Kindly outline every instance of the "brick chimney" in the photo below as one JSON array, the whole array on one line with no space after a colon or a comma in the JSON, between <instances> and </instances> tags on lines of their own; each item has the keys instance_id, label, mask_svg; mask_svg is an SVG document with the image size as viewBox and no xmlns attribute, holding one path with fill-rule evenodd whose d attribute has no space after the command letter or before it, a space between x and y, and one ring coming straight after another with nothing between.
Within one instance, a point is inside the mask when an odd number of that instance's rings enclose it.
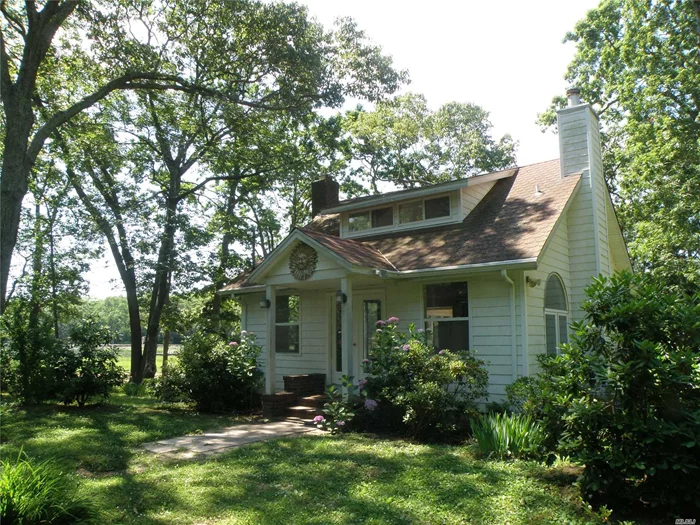
<instances>
[{"instance_id":1,"label":"brick chimney","mask_svg":"<svg viewBox=\"0 0 700 525\"><path fill-rule=\"evenodd\" d=\"M312 193L312 218L318 215L322 209L335 205L339 202L339 184L331 177L325 176L320 179L313 182L311 187Z\"/></svg>"}]
</instances>

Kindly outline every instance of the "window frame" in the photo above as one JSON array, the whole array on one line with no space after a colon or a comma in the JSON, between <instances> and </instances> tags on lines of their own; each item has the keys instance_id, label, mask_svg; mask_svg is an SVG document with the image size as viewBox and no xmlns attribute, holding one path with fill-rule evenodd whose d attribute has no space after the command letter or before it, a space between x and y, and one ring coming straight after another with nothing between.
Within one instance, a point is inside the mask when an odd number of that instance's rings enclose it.
<instances>
[{"instance_id":1,"label":"window frame","mask_svg":"<svg viewBox=\"0 0 700 525\"><path fill-rule=\"evenodd\" d=\"M466 321L468 336L467 345L469 350L473 348L473 334L471 326L472 308L472 304L470 290L470 283L466 278L459 280L451 280L429 281L421 283L421 315L423 328L431 333L430 342L436 348L433 343L434 337L432 322L451 322ZM427 287L433 285L452 284L455 283L465 283L467 287L467 316L455 317L429 317L426 315L427 307Z\"/></svg>"},{"instance_id":2,"label":"window frame","mask_svg":"<svg viewBox=\"0 0 700 525\"><path fill-rule=\"evenodd\" d=\"M275 312L275 339L274 343L275 349L275 354L290 356L302 356L302 332L301 328L302 322L302 298L300 294L290 293L283 294L276 295L276 309L277 307L277 302L282 297L298 297L298 308L299 310L297 322L291 322L281 323L277 322L277 312ZM298 326L298 352L283 351L279 351L277 347L277 328L280 326Z\"/></svg>"},{"instance_id":3,"label":"window frame","mask_svg":"<svg viewBox=\"0 0 700 525\"><path fill-rule=\"evenodd\" d=\"M555 356L560 354L560 345L568 343L569 339L569 319L570 321L569 304L570 304L566 287L564 281L558 273L552 272L547 277L545 281L545 285L543 301L545 337L545 354ZM547 287L552 277L557 279L561 287L566 305L566 310L548 308L546 303L547 293ZM547 316L554 316L555 340L555 352L551 355L548 349ZM562 336L560 328L561 318L565 318L565 323L567 328L566 333L566 340L562 341Z\"/></svg>"},{"instance_id":4,"label":"window frame","mask_svg":"<svg viewBox=\"0 0 700 525\"><path fill-rule=\"evenodd\" d=\"M452 222L459 217L458 209L461 201L459 196L453 191L445 193L398 201L374 206L364 209L349 211L343 214L342 234L344 238L350 238L410 229L427 227ZM449 199L449 214L444 216L426 219L425 202L445 198ZM400 222L400 206L413 204L421 202L421 219L410 222ZM384 226L373 226L373 211L392 208L392 224ZM362 229L352 229L350 219L353 215L357 216L362 215L368 216L367 227Z\"/></svg>"}]
</instances>

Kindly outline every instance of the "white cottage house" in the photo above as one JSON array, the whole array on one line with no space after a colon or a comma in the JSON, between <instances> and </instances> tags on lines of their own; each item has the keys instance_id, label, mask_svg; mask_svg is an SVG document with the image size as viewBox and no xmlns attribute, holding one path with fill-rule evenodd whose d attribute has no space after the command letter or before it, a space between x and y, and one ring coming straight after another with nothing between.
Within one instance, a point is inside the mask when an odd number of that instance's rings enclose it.
<instances>
[{"instance_id":1,"label":"white cottage house","mask_svg":"<svg viewBox=\"0 0 700 525\"><path fill-rule=\"evenodd\" d=\"M305 227L295 229L260 265L220 291L234 296L242 305L242 328L256 333L263 350L267 395L296 389L299 394L319 393L324 384L338 383L343 373L362 378L361 361L368 356L376 321L396 315L403 330L411 323L431 330L437 348L472 349L488 363L490 400L503 399L505 387L517 378L537 372L537 354L556 352L557 344L567 341L570 322L582 319L581 302L592 277L630 268L630 261L603 174L598 119L589 105L580 102L577 90L569 90L569 107L558 111L560 159L423 187L342 201L338 201L338 184L328 178L314 183L312 190L314 220ZM293 403L292 393L281 405Z\"/></svg>"}]
</instances>

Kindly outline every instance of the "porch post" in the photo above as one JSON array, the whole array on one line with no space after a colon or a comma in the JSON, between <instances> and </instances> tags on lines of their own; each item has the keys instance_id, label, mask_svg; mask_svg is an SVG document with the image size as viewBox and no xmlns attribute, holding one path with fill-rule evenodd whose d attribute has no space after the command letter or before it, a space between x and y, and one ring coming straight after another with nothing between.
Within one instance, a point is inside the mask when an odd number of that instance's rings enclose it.
<instances>
[{"instance_id":1,"label":"porch post","mask_svg":"<svg viewBox=\"0 0 700 525\"><path fill-rule=\"evenodd\" d=\"M353 361L354 348L353 341L353 291L351 278L349 276L341 278L340 289L346 296L346 301L342 307L342 321L341 325L342 345L342 371L349 376L354 374Z\"/></svg>"},{"instance_id":2,"label":"porch post","mask_svg":"<svg viewBox=\"0 0 700 525\"><path fill-rule=\"evenodd\" d=\"M267 326L266 335L267 349L265 373L265 394L273 394L275 390L276 364L275 362L276 356L275 346L276 336L275 324L276 320L276 287L268 285L266 288L266 297L269 301L269 307L267 313Z\"/></svg>"}]
</instances>

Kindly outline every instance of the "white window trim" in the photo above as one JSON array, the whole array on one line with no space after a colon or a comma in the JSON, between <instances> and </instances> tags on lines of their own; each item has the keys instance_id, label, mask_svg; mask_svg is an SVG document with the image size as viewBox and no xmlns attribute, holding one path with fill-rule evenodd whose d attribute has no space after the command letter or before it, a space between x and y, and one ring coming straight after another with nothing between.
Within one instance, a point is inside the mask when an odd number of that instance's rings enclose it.
<instances>
[{"instance_id":1,"label":"white window trim","mask_svg":"<svg viewBox=\"0 0 700 525\"><path fill-rule=\"evenodd\" d=\"M295 353L291 352L282 352L278 351L276 345L276 341L274 342L275 348L275 354L278 356L301 357L303 353L302 334L302 297L300 294L292 293L281 293L276 297L287 296L294 296L298 297L299 305L299 321L296 323L279 323L275 321L275 327L282 326L299 326L299 351ZM276 329L275 331L275 338L276 336Z\"/></svg>"},{"instance_id":2,"label":"white window trim","mask_svg":"<svg viewBox=\"0 0 700 525\"><path fill-rule=\"evenodd\" d=\"M562 343L560 329L559 317L564 316L567 320L567 343L569 339L569 324L571 317L569 310L569 299L566 286L561 276L556 272L551 272L546 278L545 283L549 281L550 277L554 276L559 282L563 291L566 304L567 310L544 308L545 334L545 354L549 355L547 351L546 315L555 315L555 332L556 342L555 355L560 355L560 350L559 348ZM545 295L542 301L546 301L546 284L545 285Z\"/></svg>"}]
</instances>

